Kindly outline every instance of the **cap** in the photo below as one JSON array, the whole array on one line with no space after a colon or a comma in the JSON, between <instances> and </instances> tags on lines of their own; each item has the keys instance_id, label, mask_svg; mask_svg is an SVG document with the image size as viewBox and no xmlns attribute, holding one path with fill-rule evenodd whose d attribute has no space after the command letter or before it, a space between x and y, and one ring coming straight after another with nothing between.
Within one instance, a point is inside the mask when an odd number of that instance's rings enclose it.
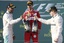
<instances>
[{"instance_id":1,"label":"cap","mask_svg":"<svg viewBox=\"0 0 64 43\"><path fill-rule=\"evenodd\" d=\"M49 11L49 12L53 11L57 12L57 8L54 6L52 6Z\"/></svg>"},{"instance_id":2,"label":"cap","mask_svg":"<svg viewBox=\"0 0 64 43\"><path fill-rule=\"evenodd\" d=\"M33 1L28 1L27 4L29 6L33 5Z\"/></svg>"},{"instance_id":3,"label":"cap","mask_svg":"<svg viewBox=\"0 0 64 43\"><path fill-rule=\"evenodd\" d=\"M16 8L16 6L14 6L11 2L8 6L8 8Z\"/></svg>"}]
</instances>

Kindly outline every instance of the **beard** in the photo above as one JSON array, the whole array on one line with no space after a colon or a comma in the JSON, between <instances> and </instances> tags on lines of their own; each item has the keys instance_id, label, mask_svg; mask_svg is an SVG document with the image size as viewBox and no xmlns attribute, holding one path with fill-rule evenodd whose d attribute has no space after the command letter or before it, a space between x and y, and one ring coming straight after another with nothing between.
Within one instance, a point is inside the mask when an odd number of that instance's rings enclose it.
<instances>
[{"instance_id":1,"label":"beard","mask_svg":"<svg viewBox=\"0 0 64 43\"><path fill-rule=\"evenodd\" d=\"M10 13L13 13L13 11L10 11Z\"/></svg>"}]
</instances>

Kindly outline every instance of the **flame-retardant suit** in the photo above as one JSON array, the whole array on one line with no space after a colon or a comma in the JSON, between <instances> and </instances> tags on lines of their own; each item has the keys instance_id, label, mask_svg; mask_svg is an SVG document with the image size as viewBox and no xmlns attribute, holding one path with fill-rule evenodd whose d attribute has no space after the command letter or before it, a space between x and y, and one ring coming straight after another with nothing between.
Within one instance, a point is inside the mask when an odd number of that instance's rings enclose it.
<instances>
[{"instance_id":1,"label":"flame-retardant suit","mask_svg":"<svg viewBox=\"0 0 64 43\"><path fill-rule=\"evenodd\" d=\"M18 18L14 20L13 19L13 14L11 13L8 12L10 11L6 11L6 12L3 16L3 35L4 43L13 43L13 24L14 24L20 21L21 19L22 18Z\"/></svg>"},{"instance_id":2,"label":"flame-retardant suit","mask_svg":"<svg viewBox=\"0 0 64 43\"><path fill-rule=\"evenodd\" d=\"M57 12L56 16L52 17L52 18L47 20L39 18L38 19L39 21L46 24L50 24L51 26L51 31L52 43L62 43L63 39L62 32L63 28L62 27L63 23L63 19ZM55 41L57 38L58 41L57 42Z\"/></svg>"},{"instance_id":3,"label":"flame-retardant suit","mask_svg":"<svg viewBox=\"0 0 64 43\"><path fill-rule=\"evenodd\" d=\"M38 16L36 17L40 18L40 15L38 11L33 10L31 11L28 10L24 12L23 16L24 20L23 19L24 23L23 21L25 29L24 39L24 43L30 43L30 40L32 37L33 43L38 43L38 32L41 28L41 22L37 21L39 20L34 19L34 16ZM27 18L27 19L26 20L26 18Z\"/></svg>"}]
</instances>

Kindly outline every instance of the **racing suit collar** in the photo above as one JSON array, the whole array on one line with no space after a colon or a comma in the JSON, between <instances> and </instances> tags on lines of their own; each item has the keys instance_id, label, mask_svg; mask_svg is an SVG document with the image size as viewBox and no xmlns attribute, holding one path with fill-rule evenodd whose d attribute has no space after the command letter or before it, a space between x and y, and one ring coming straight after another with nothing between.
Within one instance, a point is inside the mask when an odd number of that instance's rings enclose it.
<instances>
[{"instance_id":1,"label":"racing suit collar","mask_svg":"<svg viewBox=\"0 0 64 43\"><path fill-rule=\"evenodd\" d=\"M9 11L8 10L5 12L9 14Z\"/></svg>"}]
</instances>

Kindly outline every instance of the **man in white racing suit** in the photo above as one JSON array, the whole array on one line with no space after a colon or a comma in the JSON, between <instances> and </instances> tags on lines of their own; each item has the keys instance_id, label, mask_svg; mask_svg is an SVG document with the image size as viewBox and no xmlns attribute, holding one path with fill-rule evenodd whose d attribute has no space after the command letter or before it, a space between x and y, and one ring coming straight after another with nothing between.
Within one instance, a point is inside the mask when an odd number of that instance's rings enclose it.
<instances>
[{"instance_id":1,"label":"man in white racing suit","mask_svg":"<svg viewBox=\"0 0 64 43\"><path fill-rule=\"evenodd\" d=\"M12 27L13 29L13 24L14 24L20 21L21 19L21 17L14 20L13 19L13 13L12 15L13 11L13 9L16 7L11 3L10 3L7 8L7 10L5 14L3 16L3 35L4 43L13 43L13 31Z\"/></svg>"},{"instance_id":2,"label":"man in white racing suit","mask_svg":"<svg viewBox=\"0 0 64 43\"><path fill-rule=\"evenodd\" d=\"M50 24L51 26L51 31L52 43L62 43L63 39L62 33L63 27L62 29L63 22L63 18L57 13L57 9L54 5L53 7L51 7L49 11L51 16L52 16L52 18L47 20L41 18L35 17L36 19L45 24Z\"/></svg>"}]
</instances>

